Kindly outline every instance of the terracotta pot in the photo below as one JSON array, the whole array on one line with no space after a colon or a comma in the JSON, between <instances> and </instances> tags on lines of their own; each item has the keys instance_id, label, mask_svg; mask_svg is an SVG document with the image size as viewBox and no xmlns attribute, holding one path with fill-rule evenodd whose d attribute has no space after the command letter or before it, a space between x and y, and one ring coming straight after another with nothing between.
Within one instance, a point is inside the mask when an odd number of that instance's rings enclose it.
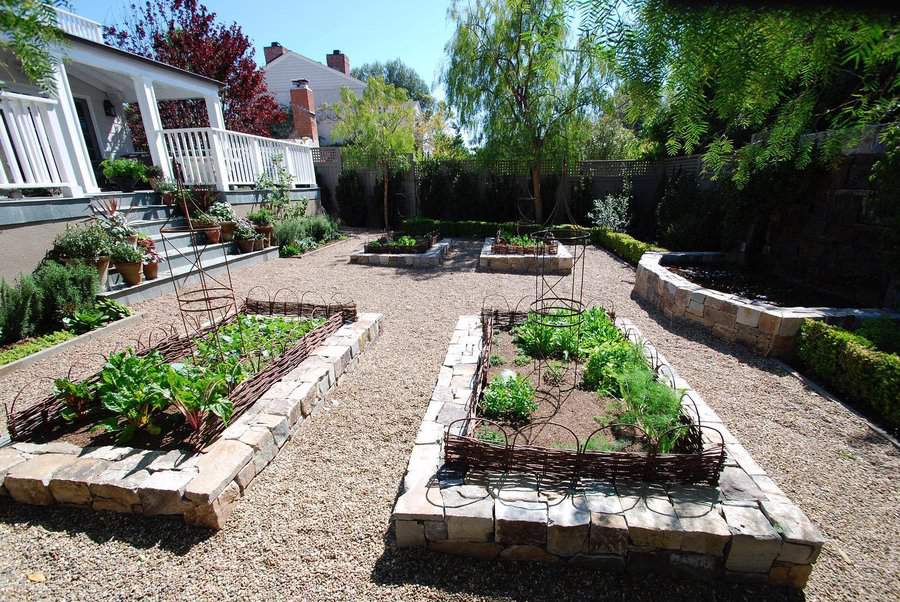
<instances>
[{"instance_id":1,"label":"terracotta pot","mask_svg":"<svg viewBox=\"0 0 900 602\"><path fill-rule=\"evenodd\" d=\"M137 233L133 235L127 236L125 239L127 243L133 246L135 246L137 242L138 238L138 237Z\"/></svg>"},{"instance_id":2,"label":"terracotta pot","mask_svg":"<svg viewBox=\"0 0 900 602\"><path fill-rule=\"evenodd\" d=\"M265 238L260 238L255 240L254 241L254 245L253 249L256 251L265 249L267 245L267 242Z\"/></svg>"},{"instance_id":3,"label":"terracotta pot","mask_svg":"<svg viewBox=\"0 0 900 602\"><path fill-rule=\"evenodd\" d=\"M144 277L148 280L153 280L158 278L159 264L158 262L143 264L143 273Z\"/></svg>"},{"instance_id":4,"label":"terracotta pot","mask_svg":"<svg viewBox=\"0 0 900 602\"><path fill-rule=\"evenodd\" d=\"M97 269L100 289L102 291L106 290L107 286L108 269L110 262L110 256L105 256L97 259L95 265Z\"/></svg>"},{"instance_id":5,"label":"terracotta pot","mask_svg":"<svg viewBox=\"0 0 900 602\"><path fill-rule=\"evenodd\" d=\"M221 222L222 242L229 242L233 240L234 235L234 231L236 227L236 222Z\"/></svg>"},{"instance_id":6,"label":"terracotta pot","mask_svg":"<svg viewBox=\"0 0 900 602\"><path fill-rule=\"evenodd\" d=\"M125 262L121 263L117 262L114 266L128 286L132 286L142 283L142 262Z\"/></svg>"},{"instance_id":7,"label":"terracotta pot","mask_svg":"<svg viewBox=\"0 0 900 602\"><path fill-rule=\"evenodd\" d=\"M270 225L264 226L259 226L258 224L255 228L256 232L262 235L265 241L265 246L270 246L272 234L274 227Z\"/></svg>"},{"instance_id":8,"label":"terracotta pot","mask_svg":"<svg viewBox=\"0 0 900 602\"><path fill-rule=\"evenodd\" d=\"M216 227L205 229L204 232L206 239L209 244L216 244L220 242L222 231L220 227L216 226Z\"/></svg>"},{"instance_id":9,"label":"terracotta pot","mask_svg":"<svg viewBox=\"0 0 900 602\"><path fill-rule=\"evenodd\" d=\"M253 251L255 246L255 241L253 240L242 239L237 241L239 249L243 253L248 253Z\"/></svg>"},{"instance_id":10,"label":"terracotta pot","mask_svg":"<svg viewBox=\"0 0 900 602\"><path fill-rule=\"evenodd\" d=\"M174 195L170 192L165 192L167 193L162 193L161 198L162 205L171 206L174 204Z\"/></svg>"}]
</instances>

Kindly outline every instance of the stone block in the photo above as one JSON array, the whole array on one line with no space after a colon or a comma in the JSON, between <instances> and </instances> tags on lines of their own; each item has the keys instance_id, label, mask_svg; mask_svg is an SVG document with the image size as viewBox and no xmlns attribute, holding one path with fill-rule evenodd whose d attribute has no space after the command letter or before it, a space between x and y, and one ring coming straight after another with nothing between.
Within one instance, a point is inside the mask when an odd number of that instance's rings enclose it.
<instances>
[{"instance_id":1,"label":"stone block","mask_svg":"<svg viewBox=\"0 0 900 602\"><path fill-rule=\"evenodd\" d=\"M781 336L790 337L794 337L798 332L804 318L796 317L783 317L779 326L777 334Z\"/></svg>"},{"instance_id":2,"label":"stone block","mask_svg":"<svg viewBox=\"0 0 900 602\"><path fill-rule=\"evenodd\" d=\"M265 427L253 426L241 437L240 442L253 447L253 454L252 461L256 468L257 473L261 472L272 460L278 452L278 448L275 443L275 440L271 432Z\"/></svg>"},{"instance_id":3,"label":"stone block","mask_svg":"<svg viewBox=\"0 0 900 602\"><path fill-rule=\"evenodd\" d=\"M39 505L53 505L54 499L49 489L49 483L55 473L65 467L77 461L77 456L65 454L47 453L35 456L25 462L14 465L9 470L4 481L4 486L11 497L18 502Z\"/></svg>"},{"instance_id":4,"label":"stone block","mask_svg":"<svg viewBox=\"0 0 900 602\"><path fill-rule=\"evenodd\" d=\"M773 586L788 587L799 590L805 588L807 582L812 570L812 566L808 564L793 564L785 562L776 561L773 565L768 576L768 583Z\"/></svg>"},{"instance_id":5,"label":"stone block","mask_svg":"<svg viewBox=\"0 0 900 602\"><path fill-rule=\"evenodd\" d=\"M525 561L552 562L558 562L560 559L539 546L531 545L512 545L502 550L500 554L501 558L510 560Z\"/></svg>"},{"instance_id":6,"label":"stone block","mask_svg":"<svg viewBox=\"0 0 900 602\"><path fill-rule=\"evenodd\" d=\"M448 539L448 529L445 521L423 521L425 536L428 541L442 541Z\"/></svg>"},{"instance_id":7,"label":"stone block","mask_svg":"<svg viewBox=\"0 0 900 602\"><path fill-rule=\"evenodd\" d=\"M495 524L495 539L498 543L506 545L533 545L544 546L547 540L548 514L547 504L543 502L517 501L505 501L501 499L496 499L494 508Z\"/></svg>"},{"instance_id":8,"label":"stone block","mask_svg":"<svg viewBox=\"0 0 900 602\"><path fill-rule=\"evenodd\" d=\"M12 444L12 448L25 453L33 455L46 454L54 454L77 455L83 452L83 448L73 444L64 442L36 443L21 442Z\"/></svg>"},{"instance_id":9,"label":"stone block","mask_svg":"<svg viewBox=\"0 0 900 602\"><path fill-rule=\"evenodd\" d=\"M240 497L240 489L237 483L232 481L226 486L212 503L204 503L188 506L185 512L185 521L189 524L218 530L222 528L233 511L237 501Z\"/></svg>"},{"instance_id":10,"label":"stone block","mask_svg":"<svg viewBox=\"0 0 900 602\"><path fill-rule=\"evenodd\" d=\"M32 457L31 455L20 452L12 448L6 447L8 448L0 448L0 483L1 483L10 469L15 466L24 462Z\"/></svg>"},{"instance_id":11,"label":"stone block","mask_svg":"<svg viewBox=\"0 0 900 602\"><path fill-rule=\"evenodd\" d=\"M738 501L743 500L756 501L768 499L766 494L761 490L753 479L741 468L737 466L725 466L722 471L720 476L719 487L725 499Z\"/></svg>"},{"instance_id":12,"label":"stone block","mask_svg":"<svg viewBox=\"0 0 900 602\"><path fill-rule=\"evenodd\" d=\"M468 485L463 485L441 489L447 526L448 539L456 541L485 542L492 541L494 534L494 500L483 487Z\"/></svg>"},{"instance_id":13,"label":"stone block","mask_svg":"<svg viewBox=\"0 0 900 602\"><path fill-rule=\"evenodd\" d=\"M140 504L139 488L150 475L149 470L136 468L124 468L118 463L113 463L109 469L98 475L89 479L88 484L96 509L99 501L102 509L124 512L130 512L133 506Z\"/></svg>"},{"instance_id":14,"label":"stone block","mask_svg":"<svg viewBox=\"0 0 900 602\"><path fill-rule=\"evenodd\" d=\"M759 475L766 475L766 473L755 461L747 450L742 445L735 443L727 443L726 447L729 459L733 460L742 469L751 477Z\"/></svg>"},{"instance_id":15,"label":"stone block","mask_svg":"<svg viewBox=\"0 0 900 602\"><path fill-rule=\"evenodd\" d=\"M240 471L252 459L254 450L251 446L236 440L225 440L221 439L209 447L209 451L198 460L197 465L199 473L188 485L185 491L185 495L197 504L208 504L217 498Z\"/></svg>"},{"instance_id":16,"label":"stone block","mask_svg":"<svg viewBox=\"0 0 900 602\"><path fill-rule=\"evenodd\" d=\"M152 473L141 485L138 491L144 513L149 515L164 514L182 514L190 504L182 499L186 486L196 474L193 470L186 471L161 471Z\"/></svg>"},{"instance_id":17,"label":"stone block","mask_svg":"<svg viewBox=\"0 0 900 602\"><path fill-rule=\"evenodd\" d=\"M422 486L411 489L399 496L392 512L392 518L397 520L430 521L444 521L443 502L439 488Z\"/></svg>"},{"instance_id":18,"label":"stone block","mask_svg":"<svg viewBox=\"0 0 900 602\"><path fill-rule=\"evenodd\" d=\"M287 440L289 435L289 426L287 417L282 415L264 413L258 415L251 424L255 427L261 427L266 429L271 433L276 447L281 448Z\"/></svg>"},{"instance_id":19,"label":"stone block","mask_svg":"<svg viewBox=\"0 0 900 602\"><path fill-rule=\"evenodd\" d=\"M49 483L49 489L57 503L64 504L87 505L91 503L92 499L89 487L89 480L107 470L111 462L105 460L86 458L79 459L55 472Z\"/></svg>"},{"instance_id":20,"label":"stone block","mask_svg":"<svg viewBox=\"0 0 900 602\"><path fill-rule=\"evenodd\" d=\"M747 573L768 574L773 562L780 552L782 540L780 536L771 525L766 517L759 509L754 507L723 505L722 509L732 535L732 539L725 566L729 571Z\"/></svg>"},{"instance_id":21,"label":"stone block","mask_svg":"<svg viewBox=\"0 0 900 602\"><path fill-rule=\"evenodd\" d=\"M784 543L777 560L796 564L809 564L816 560L825 540L818 528L814 525L800 508L790 502L764 501L761 505L762 511L776 530L782 536Z\"/></svg>"},{"instance_id":22,"label":"stone block","mask_svg":"<svg viewBox=\"0 0 900 602\"><path fill-rule=\"evenodd\" d=\"M700 502L688 501L674 501L674 506L683 533L681 547L683 551L704 555L720 557L724 555L724 550L731 538L731 532L727 523L720 513L714 502L705 504Z\"/></svg>"},{"instance_id":23,"label":"stone block","mask_svg":"<svg viewBox=\"0 0 900 602\"><path fill-rule=\"evenodd\" d=\"M468 413L465 406L463 404L448 402L443 405L438 415L436 422L437 422L444 426L449 426L458 420L464 419L468 417Z\"/></svg>"},{"instance_id":24,"label":"stone block","mask_svg":"<svg viewBox=\"0 0 900 602\"><path fill-rule=\"evenodd\" d=\"M136 451L132 448L126 447L107 445L109 446L91 447L85 447L80 455L81 458L92 459L99 459L114 462L122 459L132 454Z\"/></svg>"},{"instance_id":25,"label":"stone block","mask_svg":"<svg viewBox=\"0 0 900 602\"><path fill-rule=\"evenodd\" d=\"M722 561L719 557L700 554L684 553L673 553L669 555L670 573L684 578L702 580L713 580L720 574Z\"/></svg>"},{"instance_id":26,"label":"stone block","mask_svg":"<svg viewBox=\"0 0 900 602\"><path fill-rule=\"evenodd\" d=\"M445 428L443 424L423 420L417 433L415 441L415 445L430 444L439 444L443 439Z\"/></svg>"},{"instance_id":27,"label":"stone block","mask_svg":"<svg viewBox=\"0 0 900 602\"><path fill-rule=\"evenodd\" d=\"M617 514L607 514L592 512L591 517L588 552L592 555L599 555L603 556L614 555L624 557L627 551L629 541L628 532L628 526L624 516Z\"/></svg>"},{"instance_id":28,"label":"stone block","mask_svg":"<svg viewBox=\"0 0 900 602\"><path fill-rule=\"evenodd\" d=\"M320 357L332 364L334 377L332 382L336 382L338 375L342 374L345 368L349 363L351 356L350 348L345 346L334 346L322 345L312 352L311 357Z\"/></svg>"},{"instance_id":29,"label":"stone block","mask_svg":"<svg viewBox=\"0 0 900 602\"><path fill-rule=\"evenodd\" d=\"M484 559L489 559L496 558L503 548L501 545L493 543L483 543L456 541L447 540L447 541L428 542L428 549L447 554L466 556Z\"/></svg>"},{"instance_id":30,"label":"stone block","mask_svg":"<svg viewBox=\"0 0 900 602\"><path fill-rule=\"evenodd\" d=\"M547 551L553 554L561 556L574 556L587 551L588 547L591 522L591 512L573 506L571 498L567 497L560 502L548 505Z\"/></svg>"},{"instance_id":31,"label":"stone block","mask_svg":"<svg viewBox=\"0 0 900 602\"><path fill-rule=\"evenodd\" d=\"M254 462L249 462L240 471L234 480L240 488L242 494L248 487L257 474L256 466Z\"/></svg>"},{"instance_id":32,"label":"stone block","mask_svg":"<svg viewBox=\"0 0 900 602\"><path fill-rule=\"evenodd\" d=\"M768 312L762 312L758 322L758 327L761 332L768 335L772 335L777 334L781 326L782 317Z\"/></svg>"},{"instance_id":33,"label":"stone block","mask_svg":"<svg viewBox=\"0 0 900 602\"><path fill-rule=\"evenodd\" d=\"M409 547L424 547L426 544L424 525L422 521L412 520L398 520L394 520L394 527L397 546L402 548Z\"/></svg>"},{"instance_id":34,"label":"stone block","mask_svg":"<svg viewBox=\"0 0 900 602\"><path fill-rule=\"evenodd\" d=\"M668 501L662 498L643 498L631 508L625 510L624 515L628 528L630 541L635 545L672 550L680 550L684 531L675 513L674 509Z\"/></svg>"}]
</instances>

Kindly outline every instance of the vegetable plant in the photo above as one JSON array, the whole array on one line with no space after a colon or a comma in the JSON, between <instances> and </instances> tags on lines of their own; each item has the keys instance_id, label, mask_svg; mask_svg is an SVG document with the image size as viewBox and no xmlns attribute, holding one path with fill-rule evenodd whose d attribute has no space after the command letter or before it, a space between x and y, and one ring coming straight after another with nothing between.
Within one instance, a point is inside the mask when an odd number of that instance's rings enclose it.
<instances>
[{"instance_id":1,"label":"vegetable plant","mask_svg":"<svg viewBox=\"0 0 900 602\"><path fill-rule=\"evenodd\" d=\"M83 416L86 411L94 399L94 393L88 383L82 382L76 383L67 378L59 378L54 381L54 388L55 394L63 400L66 406L61 412L62 418L67 421L72 421Z\"/></svg>"},{"instance_id":2,"label":"vegetable plant","mask_svg":"<svg viewBox=\"0 0 900 602\"><path fill-rule=\"evenodd\" d=\"M501 242L512 245L526 247L532 247L536 246L537 242L535 239L528 235L521 235L513 234L507 231L501 231L498 237Z\"/></svg>"},{"instance_id":3,"label":"vegetable plant","mask_svg":"<svg viewBox=\"0 0 900 602\"><path fill-rule=\"evenodd\" d=\"M497 376L493 378L484 392L480 405L483 415L490 418L506 419L515 422L526 422L537 409L534 387L528 378L522 375L516 374L507 376Z\"/></svg>"},{"instance_id":4,"label":"vegetable plant","mask_svg":"<svg viewBox=\"0 0 900 602\"><path fill-rule=\"evenodd\" d=\"M138 430L145 430L151 434L159 434L160 428L154 422L155 416L170 404L169 395L165 387L165 378L168 368L159 352L154 351L144 356L138 356L130 349L124 352L111 354L101 372L97 391L100 402L113 416L101 422L99 427L111 432L118 432L117 443L128 443Z\"/></svg>"},{"instance_id":5,"label":"vegetable plant","mask_svg":"<svg viewBox=\"0 0 900 602\"><path fill-rule=\"evenodd\" d=\"M97 310L103 311L106 321L115 321L130 316L132 312L127 306L113 299L102 297L97 299L95 306Z\"/></svg>"},{"instance_id":6,"label":"vegetable plant","mask_svg":"<svg viewBox=\"0 0 900 602\"><path fill-rule=\"evenodd\" d=\"M645 366L631 365L626 368L621 377L620 385L625 403L625 411L619 419L625 423L634 423L641 427L651 440L657 442L660 453L669 453L683 434L681 430L669 431L680 423L681 411L681 404L678 392L658 381L653 373Z\"/></svg>"},{"instance_id":7,"label":"vegetable plant","mask_svg":"<svg viewBox=\"0 0 900 602\"><path fill-rule=\"evenodd\" d=\"M562 383L565 372L565 367L560 361L549 361L546 370L542 375L543 381L550 386L558 386Z\"/></svg>"},{"instance_id":8,"label":"vegetable plant","mask_svg":"<svg viewBox=\"0 0 900 602\"><path fill-rule=\"evenodd\" d=\"M95 308L84 308L75 311L72 316L63 318L63 322L65 326L76 334L82 334L89 332L102 326L108 321L106 315L102 310Z\"/></svg>"},{"instance_id":9,"label":"vegetable plant","mask_svg":"<svg viewBox=\"0 0 900 602\"><path fill-rule=\"evenodd\" d=\"M230 386L221 374L195 366L181 364L170 366L166 376L166 380L173 405L179 410L192 430L198 431L209 414L215 415L227 424L233 412L232 402L226 397Z\"/></svg>"},{"instance_id":10,"label":"vegetable plant","mask_svg":"<svg viewBox=\"0 0 900 602\"><path fill-rule=\"evenodd\" d=\"M489 365L492 367L502 366L505 362L502 356L495 354L491 354L488 361Z\"/></svg>"}]
</instances>

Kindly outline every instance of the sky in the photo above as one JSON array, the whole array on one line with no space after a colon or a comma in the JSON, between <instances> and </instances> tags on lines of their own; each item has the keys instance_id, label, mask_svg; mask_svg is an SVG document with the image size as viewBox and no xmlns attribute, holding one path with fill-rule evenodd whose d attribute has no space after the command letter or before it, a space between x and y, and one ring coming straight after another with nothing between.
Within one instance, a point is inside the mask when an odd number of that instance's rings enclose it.
<instances>
[{"instance_id":1,"label":"sky","mask_svg":"<svg viewBox=\"0 0 900 602\"><path fill-rule=\"evenodd\" d=\"M350 58L351 68L366 63L400 58L408 65L414 68L429 86L436 84L444 57L444 47L454 30L446 17L449 0L321 0L314 2L306 0L205 0L204 4L224 22L237 22L254 43L257 63L264 63L262 48L275 40L292 50L323 63L327 54L338 48ZM71 0L73 12L108 25L120 22L127 11L129 0ZM432 92L438 98L444 98L443 90L438 85Z\"/></svg>"}]
</instances>

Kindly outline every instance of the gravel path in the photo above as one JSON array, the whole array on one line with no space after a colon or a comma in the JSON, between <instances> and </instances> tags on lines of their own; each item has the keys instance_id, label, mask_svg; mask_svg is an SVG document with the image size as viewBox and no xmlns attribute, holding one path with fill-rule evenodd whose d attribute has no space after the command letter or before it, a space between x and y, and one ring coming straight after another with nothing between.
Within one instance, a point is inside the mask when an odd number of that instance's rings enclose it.
<instances>
[{"instance_id":1,"label":"gravel path","mask_svg":"<svg viewBox=\"0 0 900 602\"><path fill-rule=\"evenodd\" d=\"M0 600L190 599L303 600L564 600L592 598L617 600L729 600L804 599L796 594L736 586L605 576L565 567L483 561L394 549L388 526L390 512L421 416L427 404L453 326L460 313L477 313L484 295L495 292L514 300L533 291L532 277L473 272L478 243L461 244L441 271L421 272L347 264L348 254L360 244L354 238L298 260L281 260L234 272L235 290L242 292L254 285L339 291L356 300L361 310L385 313L383 336L362 355L358 369L331 392L329 410L306 423L240 501L225 531L214 533L191 529L176 520L148 519L70 509L26 507L0 501ZM863 421L835 403L816 395L773 363L711 339L699 331L648 313L629 298L635 271L601 250L588 250L585 297L613 299L620 316L631 317L715 409L763 467L830 537L807 588L806 600L884 600L900 598L900 489L900 456L893 447L872 434ZM24 383L39 389L38 377L75 361L96 366L96 354L128 343L125 334L115 333L85 349L74 349L0 382L0 401L7 401ZM142 304L144 331L177 318L172 295ZM32 584L25 576L39 570L47 581Z\"/></svg>"}]
</instances>

